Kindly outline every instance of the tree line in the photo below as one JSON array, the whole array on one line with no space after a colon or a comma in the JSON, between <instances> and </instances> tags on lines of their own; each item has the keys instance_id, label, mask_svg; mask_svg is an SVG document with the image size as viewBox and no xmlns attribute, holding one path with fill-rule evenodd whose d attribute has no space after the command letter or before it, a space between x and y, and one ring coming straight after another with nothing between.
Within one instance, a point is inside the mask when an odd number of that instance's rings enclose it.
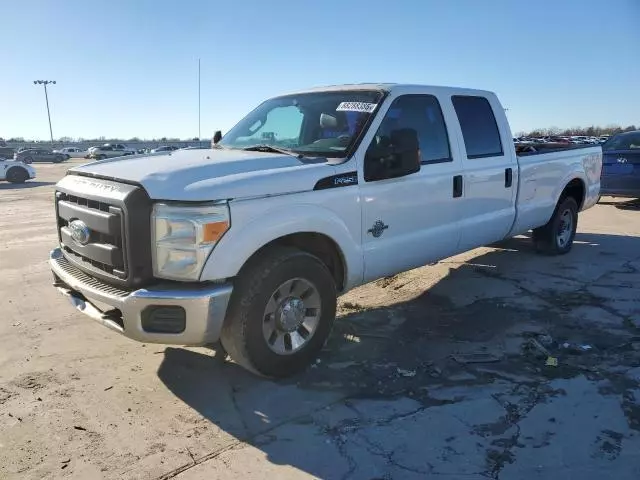
<instances>
[{"instance_id":1,"label":"tree line","mask_svg":"<svg viewBox=\"0 0 640 480\"><path fill-rule=\"evenodd\" d=\"M596 137L604 135L613 135L619 133L637 130L639 129L634 125L630 125L626 127L622 127L618 125L609 125L604 127L600 126L576 127L562 129L558 127L541 128L535 129L529 132L521 131L516 134L517 137L534 137L557 136L585 136Z\"/></svg>"},{"instance_id":2,"label":"tree line","mask_svg":"<svg viewBox=\"0 0 640 480\"><path fill-rule=\"evenodd\" d=\"M201 141L197 137L185 139L181 139L172 137L166 137L150 139L141 139L137 137L133 137L128 139L99 137L97 138L83 138L61 137L54 141L57 143L85 143L89 142L102 143L124 143L131 142L129 143L148 142L174 142L197 141ZM6 139L6 142L11 143L50 143L50 140L42 140L38 141L31 139L26 139L23 137L14 137Z\"/></svg>"},{"instance_id":3,"label":"tree line","mask_svg":"<svg viewBox=\"0 0 640 480\"><path fill-rule=\"evenodd\" d=\"M562 129L558 127L540 128L535 129L529 132L523 131L516 132L516 137L535 137L558 136L587 136L596 137L604 135L612 135L623 132L638 130L639 128L634 125L623 127L616 125L603 126L575 127ZM97 138L81 138L61 137L55 142L60 143L83 143L87 142L106 143L169 142L194 141L201 141L197 137L186 139L170 138L164 137L156 139L141 139L137 137L133 137L128 139L99 137ZM22 137L7 138L5 142L14 143L38 143L34 140L26 139ZM48 143L48 141L43 141L43 143Z\"/></svg>"}]
</instances>

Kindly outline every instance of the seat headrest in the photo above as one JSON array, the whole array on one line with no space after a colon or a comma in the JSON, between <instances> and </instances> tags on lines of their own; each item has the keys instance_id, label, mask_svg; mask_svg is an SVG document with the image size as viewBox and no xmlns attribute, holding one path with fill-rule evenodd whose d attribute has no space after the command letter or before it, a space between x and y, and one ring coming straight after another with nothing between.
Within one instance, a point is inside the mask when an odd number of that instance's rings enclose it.
<instances>
[{"instance_id":1,"label":"seat headrest","mask_svg":"<svg viewBox=\"0 0 640 480\"><path fill-rule=\"evenodd\" d=\"M327 129L336 128L338 125L338 120L335 116L325 113L321 113L320 118L320 125L323 129Z\"/></svg>"}]
</instances>

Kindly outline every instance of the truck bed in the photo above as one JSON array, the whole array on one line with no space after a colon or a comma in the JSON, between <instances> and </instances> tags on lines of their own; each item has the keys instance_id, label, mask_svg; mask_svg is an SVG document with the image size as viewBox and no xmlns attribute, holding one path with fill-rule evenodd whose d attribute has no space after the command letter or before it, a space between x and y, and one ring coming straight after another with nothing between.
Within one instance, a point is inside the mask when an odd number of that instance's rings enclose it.
<instances>
[{"instance_id":1,"label":"truck bed","mask_svg":"<svg viewBox=\"0 0 640 480\"><path fill-rule=\"evenodd\" d=\"M527 156L536 155L555 152L569 150L576 150L580 149L597 147L600 145L584 144L575 144L553 143L543 143L537 144L515 144L516 154L519 156Z\"/></svg>"}]
</instances>

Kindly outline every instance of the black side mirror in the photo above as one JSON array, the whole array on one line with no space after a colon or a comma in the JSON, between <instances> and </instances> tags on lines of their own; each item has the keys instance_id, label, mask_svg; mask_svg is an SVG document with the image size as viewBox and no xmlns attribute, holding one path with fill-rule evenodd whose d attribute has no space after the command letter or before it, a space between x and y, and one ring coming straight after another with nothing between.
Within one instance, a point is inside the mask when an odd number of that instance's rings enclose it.
<instances>
[{"instance_id":1,"label":"black side mirror","mask_svg":"<svg viewBox=\"0 0 640 480\"><path fill-rule=\"evenodd\" d=\"M216 130L213 137L213 143L216 144L222 139L222 134L220 130Z\"/></svg>"},{"instance_id":2,"label":"black side mirror","mask_svg":"<svg viewBox=\"0 0 640 480\"><path fill-rule=\"evenodd\" d=\"M389 137L383 137L382 141L376 145L372 145L367 152L365 160L365 180L370 181L391 178L396 178L409 175L417 172L421 169L419 146L417 132L413 129L402 129L392 131Z\"/></svg>"}]
</instances>

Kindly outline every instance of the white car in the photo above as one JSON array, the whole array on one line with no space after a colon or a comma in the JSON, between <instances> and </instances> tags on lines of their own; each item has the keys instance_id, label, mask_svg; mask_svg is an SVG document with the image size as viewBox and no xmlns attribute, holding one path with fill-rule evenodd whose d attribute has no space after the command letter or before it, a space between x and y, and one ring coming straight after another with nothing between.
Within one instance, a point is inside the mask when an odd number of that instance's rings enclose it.
<instances>
[{"instance_id":1,"label":"white car","mask_svg":"<svg viewBox=\"0 0 640 480\"><path fill-rule=\"evenodd\" d=\"M61 153L67 156L67 158L84 158L88 153L87 151L77 147L65 147L58 150L54 150L54 153Z\"/></svg>"},{"instance_id":2,"label":"white car","mask_svg":"<svg viewBox=\"0 0 640 480\"><path fill-rule=\"evenodd\" d=\"M136 151L127 147L123 144L104 144L103 146L97 147L91 147L88 151L88 158L98 159L102 159L118 157L122 156L135 155Z\"/></svg>"},{"instance_id":3,"label":"white car","mask_svg":"<svg viewBox=\"0 0 640 480\"><path fill-rule=\"evenodd\" d=\"M19 161L4 159L0 159L0 181L4 180L13 183L23 183L27 180L35 178L36 174L35 169L31 166Z\"/></svg>"},{"instance_id":4,"label":"white car","mask_svg":"<svg viewBox=\"0 0 640 480\"><path fill-rule=\"evenodd\" d=\"M260 104L209 150L181 150L154 156L137 156L73 167L56 186L56 222L60 244L49 255L55 285L79 311L120 334L145 343L204 345L220 340L234 361L263 376L284 377L308 366L322 349L334 322L338 295L364 284L533 230L532 239L539 252L557 256L571 251L580 212L596 205L600 191L601 146L570 148L540 143L529 153L516 154L505 110L492 92L459 88L388 84L362 84L320 88L277 97Z\"/></svg>"}]
</instances>

